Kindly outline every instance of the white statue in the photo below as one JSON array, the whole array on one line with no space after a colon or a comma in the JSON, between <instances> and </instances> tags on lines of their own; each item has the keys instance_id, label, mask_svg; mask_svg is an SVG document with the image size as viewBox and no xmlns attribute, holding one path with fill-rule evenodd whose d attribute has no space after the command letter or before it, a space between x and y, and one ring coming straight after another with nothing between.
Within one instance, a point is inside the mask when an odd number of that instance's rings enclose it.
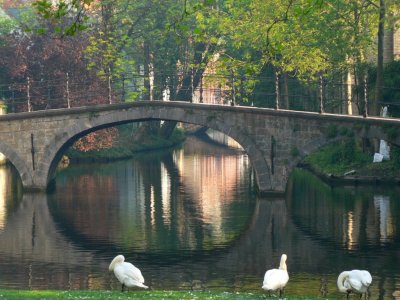
<instances>
[{"instance_id":1,"label":"white statue","mask_svg":"<svg viewBox=\"0 0 400 300\"><path fill-rule=\"evenodd\" d=\"M382 140L380 140L380 142L379 153L383 156L383 160L390 160L390 147L386 141ZM382 117L387 117L388 115L387 110L388 112L388 108L386 105L382 110Z\"/></svg>"},{"instance_id":2,"label":"white statue","mask_svg":"<svg viewBox=\"0 0 400 300\"><path fill-rule=\"evenodd\" d=\"M379 151L379 153L375 153L374 155L373 162L380 162L383 160L390 160L390 147L386 141L384 140L380 140ZM383 108L381 114L382 117L387 117L388 115L388 107L386 106L384 107Z\"/></svg>"}]
</instances>

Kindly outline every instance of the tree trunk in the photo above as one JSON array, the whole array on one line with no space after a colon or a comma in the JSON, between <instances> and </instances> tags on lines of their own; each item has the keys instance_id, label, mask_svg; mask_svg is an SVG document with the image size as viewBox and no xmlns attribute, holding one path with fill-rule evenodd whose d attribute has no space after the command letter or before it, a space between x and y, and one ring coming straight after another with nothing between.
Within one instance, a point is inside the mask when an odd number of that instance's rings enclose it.
<instances>
[{"instance_id":1,"label":"tree trunk","mask_svg":"<svg viewBox=\"0 0 400 300\"><path fill-rule=\"evenodd\" d=\"M182 81L182 85L178 91L174 100L179 101L183 101L192 102L193 90L197 88L203 75L205 68L203 67L199 67L190 72L186 72ZM195 47L194 52L194 56L193 61L195 65L202 66L206 66L208 61L208 57L207 52L213 51L213 48L210 49L210 45L203 43L198 43ZM160 135L165 138L169 138L173 131L176 126L177 122L173 121L169 121L164 123L160 130Z\"/></svg>"},{"instance_id":2,"label":"tree trunk","mask_svg":"<svg viewBox=\"0 0 400 300\"><path fill-rule=\"evenodd\" d=\"M145 92L143 100L153 100L153 84L152 82L154 78L153 69L153 57L149 46L146 40L143 45L144 57L144 63L143 67L144 77L144 83ZM151 121L147 122L141 123L140 128L136 132L133 138L133 143L139 142L144 139L145 136L150 134L153 132L157 132L160 126L160 121Z\"/></svg>"},{"instance_id":3,"label":"tree trunk","mask_svg":"<svg viewBox=\"0 0 400 300\"><path fill-rule=\"evenodd\" d=\"M378 39L378 45L377 68L377 72L375 89L375 98L373 103L371 107L371 115L379 115L379 103L382 99L383 73L383 69L384 47L384 35L385 9L385 0L380 0L379 16Z\"/></svg>"}]
</instances>

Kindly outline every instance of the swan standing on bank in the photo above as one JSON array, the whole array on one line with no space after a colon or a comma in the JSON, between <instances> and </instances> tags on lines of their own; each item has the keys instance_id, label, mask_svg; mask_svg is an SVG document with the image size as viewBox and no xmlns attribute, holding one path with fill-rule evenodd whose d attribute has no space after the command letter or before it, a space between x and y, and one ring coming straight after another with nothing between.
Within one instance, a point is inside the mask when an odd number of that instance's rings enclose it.
<instances>
[{"instance_id":1,"label":"swan standing on bank","mask_svg":"<svg viewBox=\"0 0 400 300\"><path fill-rule=\"evenodd\" d=\"M286 254L282 254L281 258L280 263L279 269L272 269L268 270L265 274L262 288L270 293L272 291L280 290L279 291L279 296L280 298L283 292L283 289L286 285L289 279L289 276L287 270L286 262L287 256Z\"/></svg>"},{"instance_id":2,"label":"swan standing on bank","mask_svg":"<svg viewBox=\"0 0 400 300\"><path fill-rule=\"evenodd\" d=\"M367 294L368 288L372 282L371 274L367 271L363 270L354 270L350 271L343 271L339 276L337 280L337 285L340 292L347 293L347 300L351 292L360 294L360 299L362 296L362 294L365 294L365 298L367 298Z\"/></svg>"},{"instance_id":3,"label":"swan standing on bank","mask_svg":"<svg viewBox=\"0 0 400 300\"><path fill-rule=\"evenodd\" d=\"M117 278L122 285L121 291L123 292L125 287L135 287L135 286L147 289L149 287L144 284L144 278L140 270L129 262L125 262L125 259L123 255L117 255L112 261L109 267L109 272L114 271L114 273Z\"/></svg>"}]
</instances>

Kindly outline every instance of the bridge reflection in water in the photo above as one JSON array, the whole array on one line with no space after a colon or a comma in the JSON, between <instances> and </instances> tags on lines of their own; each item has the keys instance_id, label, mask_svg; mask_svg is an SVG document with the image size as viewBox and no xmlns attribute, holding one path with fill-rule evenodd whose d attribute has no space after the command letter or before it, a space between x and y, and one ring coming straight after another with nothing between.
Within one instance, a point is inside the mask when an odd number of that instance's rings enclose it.
<instances>
[{"instance_id":1,"label":"bridge reflection in water","mask_svg":"<svg viewBox=\"0 0 400 300\"><path fill-rule=\"evenodd\" d=\"M223 166L238 157L234 165L246 158L235 152L218 157L217 148L201 153L199 144L192 144L181 152L149 158L142 157L133 164L120 163L92 168L83 168L59 176L54 194L36 194L12 195L11 190L19 190L15 187L7 188L1 201L2 225L0 229L0 287L20 288L103 289L118 288L114 278L107 270L111 257L121 251L142 269L148 284L153 288L190 288L190 283L199 279L207 288L218 287L240 290L260 290L262 278L266 269L276 266L282 252L288 253L288 267L291 278L287 290L287 294L318 295L321 279L326 280L328 295L337 295L335 282L339 271L351 268L368 268L375 279L371 290L374 297L388 297L400 284L400 269L394 262L399 258L399 190L391 189L374 198L374 193L363 189L333 188L304 173L296 174L290 183L288 198L255 199L243 192L231 190L232 185L249 185L251 180L243 174L229 175ZM219 169L222 173L212 174L207 180L207 173ZM212 152L215 158L201 160ZM201 202L195 207L192 202Z\"/></svg>"}]
</instances>

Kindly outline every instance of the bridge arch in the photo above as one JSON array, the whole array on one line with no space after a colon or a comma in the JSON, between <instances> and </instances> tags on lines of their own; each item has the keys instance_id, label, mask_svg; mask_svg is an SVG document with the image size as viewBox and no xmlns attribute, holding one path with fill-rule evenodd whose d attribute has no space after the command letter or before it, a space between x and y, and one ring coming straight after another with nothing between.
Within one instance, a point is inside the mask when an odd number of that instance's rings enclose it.
<instances>
[{"instance_id":1,"label":"bridge arch","mask_svg":"<svg viewBox=\"0 0 400 300\"><path fill-rule=\"evenodd\" d=\"M47 181L41 184L46 187L50 181L54 179L57 165L64 151L76 141L80 137L97 130L126 123L135 122L139 122L156 120L173 121L199 125L219 131L232 138L241 145L247 154L255 172L257 185L260 190L272 190L270 174L270 167L264 157L263 153L249 135L245 132L232 124L230 126L226 121L217 118L212 120L206 115L199 117L193 118L184 113L177 118L171 117L169 110L161 109L156 111L152 110L145 114L139 114L135 111L114 111L109 114L97 116L93 118L90 123L85 120L80 120L68 129L62 128L55 134L53 139L46 145L42 163L38 166L41 174L46 174L42 177Z\"/></svg>"}]
</instances>

